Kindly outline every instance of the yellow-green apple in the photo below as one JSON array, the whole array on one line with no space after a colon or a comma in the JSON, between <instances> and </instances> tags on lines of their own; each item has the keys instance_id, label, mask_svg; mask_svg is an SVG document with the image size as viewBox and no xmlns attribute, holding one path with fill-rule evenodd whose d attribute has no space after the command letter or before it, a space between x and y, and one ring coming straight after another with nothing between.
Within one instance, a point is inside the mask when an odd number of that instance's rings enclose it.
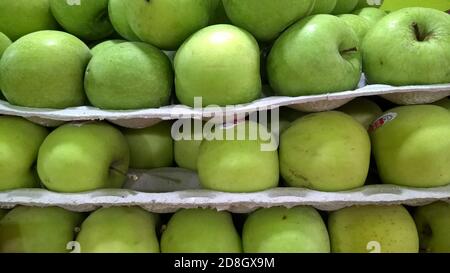
<instances>
[{"instance_id":1,"label":"yellow-green apple","mask_svg":"<svg viewBox=\"0 0 450 273\"><path fill-rule=\"evenodd\" d=\"M247 0L243 1L239 0L223 0L223 4L228 17L234 25L247 30L259 40L262 41L270 41L277 38L285 29L300 19L308 15L311 11L315 2L314 0L305 0L301 1L291 0L279 0L275 1L271 0Z\"/></svg>"},{"instance_id":2,"label":"yellow-green apple","mask_svg":"<svg viewBox=\"0 0 450 273\"><path fill-rule=\"evenodd\" d=\"M345 113L351 116L360 123L368 130L370 126L379 116L381 116L383 112L379 106L374 102L366 98L357 98L337 109L337 110Z\"/></svg>"},{"instance_id":3,"label":"yellow-green apple","mask_svg":"<svg viewBox=\"0 0 450 273\"><path fill-rule=\"evenodd\" d=\"M260 56L259 47L255 39L246 31L231 25L215 25L204 28L193 35L179 48L174 59L176 95L180 102L186 105L193 106L195 97L202 97L204 107L213 104L223 106L250 102L260 97L261 93L260 62Z\"/></svg>"},{"instance_id":4,"label":"yellow-green apple","mask_svg":"<svg viewBox=\"0 0 450 273\"><path fill-rule=\"evenodd\" d=\"M431 105L415 105L413 106L403 106L391 109L373 123L370 130L374 155L382 183L414 187L435 187L450 184L450 112L442 107Z\"/></svg>"},{"instance_id":5,"label":"yellow-green apple","mask_svg":"<svg viewBox=\"0 0 450 273\"><path fill-rule=\"evenodd\" d=\"M92 105L102 109L126 110L130 109L157 108L169 103L173 82L173 74L171 64L169 59L162 51L151 45L140 42L123 42L103 49L93 56L87 67L85 77L85 88L87 96Z\"/></svg>"},{"instance_id":6,"label":"yellow-green apple","mask_svg":"<svg viewBox=\"0 0 450 273\"><path fill-rule=\"evenodd\" d=\"M109 0L108 9L109 17L112 24L114 28L119 35L128 40L133 41L140 41L136 34L132 30L128 21L127 14L127 7L126 2L129 0Z\"/></svg>"},{"instance_id":7,"label":"yellow-green apple","mask_svg":"<svg viewBox=\"0 0 450 273\"><path fill-rule=\"evenodd\" d=\"M377 22L387 15L386 11L382 10L378 8L370 7L365 7L367 8L358 9L352 13L360 16L368 20L371 24L371 26L375 25Z\"/></svg>"},{"instance_id":8,"label":"yellow-green apple","mask_svg":"<svg viewBox=\"0 0 450 273\"><path fill-rule=\"evenodd\" d=\"M101 52L112 46L123 43L128 42L125 40L117 39L113 39L111 40L107 40L97 44L91 48L91 52L93 56L96 55Z\"/></svg>"},{"instance_id":9,"label":"yellow-green apple","mask_svg":"<svg viewBox=\"0 0 450 273\"><path fill-rule=\"evenodd\" d=\"M314 7L311 13L312 14L330 14L334 9L336 5L337 1L338 0L316 0L315 3Z\"/></svg>"},{"instance_id":10,"label":"yellow-green apple","mask_svg":"<svg viewBox=\"0 0 450 273\"><path fill-rule=\"evenodd\" d=\"M4 51L6 50L6 48L10 46L12 42L11 41L4 33L0 32L0 60L2 56Z\"/></svg>"},{"instance_id":11,"label":"yellow-green apple","mask_svg":"<svg viewBox=\"0 0 450 273\"><path fill-rule=\"evenodd\" d=\"M367 7L379 7L383 4L384 0L359 0L359 1L355 9L361 9Z\"/></svg>"},{"instance_id":12,"label":"yellow-green apple","mask_svg":"<svg viewBox=\"0 0 450 273\"><path fill-rule=\"evenodd\" d=\"M359 39L361 43L363 39L368 31L371 27L371 21L370 21L363 17L357 15L351 14L344 14L337 16L346 22L354 31L357 35Z\"/></svg>"},{"instance_id":13,"label":"yellow-green apple","mask_svg":"<svg viewBox=\"0 0 450 273\"><path fill-rule=\"evenodd\" d=\"M58 31L39 31L27 35L16 41L6 49L0 61L0 81L3 94L10 103L21 106L43 108L63 108L83 105L85 100L83 85L84 72L91 56L90 50L81 40L70 34Z\"/></svg>"},{"instance_id":14,"label":"yellow-green apple","mask_svg":"<svg viewBox=\"0 0 450 273\"><path fill-rule=\"evenodd\" d=\"M249 253L326 253L330 252L330 243L328 233L325 225L320 215L314 208L308 207L295 207L290 209L282 207L272 207L274 208L260 209L249 215L244 224L242 238L244 252Z\"/></svg>"},{"instance_id":15,"label":"yellow-green apple","mask_svg":"<svg viewBox=\"0 0 450 273\"><path fill-rule=\"evenodd\" d=\"M182 138L174 141L174 157L175 161L179 167L196 171L197 169L197 163L198 155L201 143L203 139L203 126L202 121L198 120L190 120L191 124L190 123L191 127L187 129L183 127L183 129L179 135ZM198 127L196 132L196 126Z\"/></svg>"},{"instance_id":16,"label":"yellow-green apple","mask_svg":"<svg viewBox=\"0 0 450 273\"><path fill-rule=\"evenodd\" d=\"M264 126L252 121L245 121L235 125L220 127L216 126L214 133L214 137L204 139L200 146L198 157L197 166L200 182L203 187L209 189L228 192L254 192L276 187L279 179L279 171L278 154L275 146L273 142L273 136Z\"/></svg>"},{"instance_id":17,"label":"yellow-green apple","mask_svg":"<svg viewBox=\"0 0 450 273\"><path fill-rule=\"evenodd\" d=\"M161 252L166 253L238 253L242 252L241 240L238 233L235 228L231 214L225 211L218 211L210 209L189 209L185 210L180 210L173 215L163 231L161 239Z\"/></svg>"},{"instance_id":18,"label":"yellow-green apple","mask_svg":"<svg viewBox=\"0 0 450 273\"><path fill-rule=\"evenodd\" d=\"M337 253L417 253L419 249L419 244L418 233L413 219L407 210L402 206L380 206L374 205L372 206L357 206L345 208L331 213L328 219L328 229L330 237L332 252Z\"/></svg>"},{"instance_id":19,"label":"yellow-green apple","mask_svg":"<svg viewBox=\"0 0 450 273\"><path fill-rule=\"evenodd\" d=\"M73 241L75 234L75 230L81 223L84 217L81 213L72 212L56 207L44 207L46 208L20 206L11 210L0 222L0 252L5 253L68 253L67 244Z\"/></svg>"},{"instance_id":20,"label":"yellow-green apple","mask_svg":"<svg viewBox=\"0 0 450 273\"><path fill-rule=\"evenodd\" d=\"M7 190L21 188L30 188L39 186L39 180L36 173L35 164L37 159L39 148L42 143L48 134L47 129L38 125L32 123L22 118L9 116L0 116L0 190Z\"/></svg>"},{"instance_id":21,"label":"yellow-green apple","mask_svg":"<svg viewBox=\"0 0 450 273\"><path fill-rule=\"evenodd\" d=\"M334 111L311 114L300 118L281 134L280 145L280 165L281 175L290 186L299 187L304 187L322 191L337 191L348 190L363 186L368 173L370 157L370 140L367 132L364 127L350 116L341 112Z\"/></svg>"},{"instance_id":22,"label":"yellow-green apple","mask_svg":"<svg viewBox=\"0 0 450 273\"><path fill-rule=\"evenodd\" d=\"M447 98L445 98L434 103L434 104L448 109L449 111L450 109L450 100L447 96Z\"/></svg>"},{"instance_id":23,"label":"yellow-green apple","mask_svg":"<svg viewBox=\"0 0 450 273\"><path fill-rule=\"evenodd\" d=\"M35 0L31 1L27 0L2 0L0 3L0 32L2 32L14 41L27 34L41 30L53 30L59 27L50 10L49 0Z\"/></svg>"},{"instance_id":24,"label":"yellow-green apple","mask_svg":"<svg viewBox=\"0 0 450 273\"><path fill-rule=\"evenodd\" d=\"M81 253L159 253L159 245L156 233L156 229L158 224L158 216L137 207L112 207L110 208L102 208L90 214L82 224L81 228L76 240L79 244Z\"/></svg>"},{"instance_id":25,"label":"yellow-green apple","mask_svg":"<svg viewBox=\"0 0 450 273\"><path fill-rule=\"evenodd\" d=\"M355 9L358 4L359 0L337 0L336 6L332 12L332 14L337 14L335 15L342 14L346 14L350 13Z\"/></svg>"},{"instance_id":26,"label":"yellow-green apple","mask_svg":"<svg viewBox=\"0 0 450 273\"><path fill-rule=\"evenodd\" d=\"M404 85L450 83L450 16L444 12L428 8L415 7L402 9L389 14L379 21L367 34L362 44L363 60L363 69L369 83L388 84L398 86Z\"/></svg>"},{"instance_id":27,"label":"yellow-green apple","mask_svg":"<svg viewBox=\"0 0 450 273\"><path fill-rule=\"evenodd\" d=\"M68 32L85 40L97 40L102 39L112 34L114 30L109 19L108 12L108 0L80 1L78 4L74 4L70 1L66 0L49 0L52 13L60 25Z\"/></svg>"},{"instance_id":28,"label":"yellow-green apple","mask_svg":"<svg viewBox=\"0 0 450 273\"><path fill-rule=\"evenodd\" d=\"M150 1L138 0L127 0L126 15L131 28L136 35L143 41L165 50L175 50L193 33L207 26L214 13L218 2L210 0L154 0Z\"/></svg>"},{"instance_id":29,"label":"yellow-green apple","mask_svg":"<svg viewBox=\"0 0 450 273\"><path fill-rule=\"evenodd\" d=\"M142 129L122 129L123 133L128 143L130 150L130 167L137 169L148 169L164 167L168 167L173 165L173 141L171 135L171 122L164 121L152 126Z\"/></svg>"},{"instance_id":30,"label":"yellow-green apple","mask_svg":"<svg viewBox=\"0 0 450 273\"><path fill-rule=\"evenodd\" d=\"M359 40L353 29L342 20L334 16L321 14L306 18L296 23L283 33L275 43L268 57L267 69L269 81L271 86L277 94L287 96L297 96L342 91L354 89L358 85L361 75L361 55L359 49Z\"/></svg>"},{"instance_id":31,"label":"yellow-green apple","mask_svg":"<svg viewBox=\"0 0 450 273\"><path fill-rule=\"evenodd\" d=\"M450 228L450 204L445 202L436 202L422 207L418 207L415 211L414 216L419 235L420 250L424 252L439 253L450 253L450 236L449 232Z\"/></svg>"},{"instance_id":32,"label":"yellow-green apple","mask_svg":"<svg viewBox=\"0 0 450 273\"><path fill-rule=\"evenodd\" d=\"M127 142L122 133L114 127L106 123L98 122L86 122L82 123L70 123L62 126L53 131L45 140L41 146L38 156L37 167L39 176L44 186L50 190L58 192L80 192L93 190L101 188L120 188L126 179L129 163L129 150Z\"/></svg>"}]
</instances>

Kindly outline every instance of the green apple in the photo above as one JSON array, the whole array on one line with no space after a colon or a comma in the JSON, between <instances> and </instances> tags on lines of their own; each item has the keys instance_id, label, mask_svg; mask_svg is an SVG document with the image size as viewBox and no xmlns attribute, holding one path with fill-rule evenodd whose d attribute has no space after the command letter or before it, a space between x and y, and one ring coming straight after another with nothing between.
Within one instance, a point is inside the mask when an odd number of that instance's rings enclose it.
<instances>
[{"instance_id":1,"label":"green apple","mask_svg":"<svg viewBox=\"0 0 450 273\"><path fill-rule=\"evenodd\" d=\"M246 121L234 125L222 127L217 127L214 133L215 137L211 139L206 138L200 146L198 157L197 166L200 182L203 187L209 189L228 192L255 192L277 187L279 178L279 171L278 154L276 148L271 145L274 143L269 143L268 137L273 137L263 125L250 121ZM255 133L254 138L251 138L252 133Z\"/></svg>"},{"instance_id":2,"label":"green apple","mask_svg":"<svg viewBox=\"0 0 450 273\"><path fill-rule=\"evenodd\" d=\"M80 213L72 212L56 207L48 207L44 208L19 206L10 211L0 222L0 252L5 253L66 253L69 251L66 247L69 242L73 241L75 234L75 228L81 224L84 216Z\"/></svg>"},{"instance_id":3,"label":"green apple","mask_svg":"<svg viewBox=\"0 0 450 273\"><path fill-rule=\"evenodd\" d=\"M143 41L165 50L175 50L193 33L207 26L214 13L217 2L210 0L154 0L150 1L138 0L127 0L127 17L131 28L136 35Z\"/></svg>"},{"instance_id":4,"label":"green apple","mask_svg":"<svg viewBox=\"0 0 450 273\"><path fill-rule=\"evenodd\" d=\"M384 0L359 0L359 1L355 9L357 10L360 9L368 7L379 7L383 4ZM403 1L405 0L400 0Z\"/></svg>"},{"instance_id":5,"label":"green apple","mask_svg":"<svg viewBox=\"0 0 450 273\"><path fill-rule=\"evenodd\" d=\"M191 125L189 129L184 128L180 133L180 140L174 141L174 157L175 161L179 167L192 170L197 172L197 164L199 151L203 138L203 123L199 120L190 120L190 125ZM198 127L196 132L196 126Z\"/></svg>"},{"instance_id":6,"label":"green apple","mask_svg":"<svg viewBox=\"0 0 450 273\"><path fill-rule=\"evenodd\" d=\"M44 186L50 190L60 192L80 192L93 190L101 188L120 188L126 179L129 163L129 150L127 142L125 138L120 131L107 123L97 122L85 122L83 123L70 123L62 126L53 131L45 140L39 151L37 164L38 174Z\"/></svg>"},{"instance_id":7,"label":"green apple","mask_svg":"<svg viewBox=\"0 0 450 273\"><path fill-rule=\"evenodd\" d=\"M112 34L114 30L109 19L108 12L108 0L83 1L79 1L79 4L72 4L71 1L65 0L49 0L51 11L60 25L67 31L76 36L86 40L97 40L102 39Z\"/></svg>"},{"instance_id":8,"label":"green apple","mask_svg":"<svg viewBox=\"0 0 450 273\"><path fill-rule=\"evenodd\" d=\"M127 42L126 40L116 39L112 39L114 40L107 40L97 44L91 48L91 52L93 56L98 54L103 51L115 45Z\"/></svg>"},{"instance_id":9,"label":"green apple","mask_svg":"<svg viewBox=\"0 0 450 273\"><path fill-rule=\"evenodd\" d=\"M173 165L173 141L171 135L171 122L164 121L152 126L142 129L123 129L123 133L128 143L130 150L130 167L137 169L150 169L155 168L168 167Z\"/></svg>"},{"instance_id":10,"label":"green apple","mask_svg":"<svg viewBox=\"0 0 450 273\"><path fill-rule=\"evenodd\" d=\"M238 233L235 228L231 214L225 211L218 211L210 209L189 209L187 210L180 210L174 214L171 218L162 234L161 241L161 252L166 253L238 253L242 252L241 240Z\"/></svg>"},{"instance_id":11,"label":"green apple","mask_svg":"<svg viewBox=\"0 0 450 273\"><path fill-rule=\"evenodd\" d=\"M371 25L375 25L378 21L385 17L387 14L385 11L378 8L370 7L365 7L367 8L358 9L352 13L360 16L370 21Z\"/></svg>"},{"instance_id":12,"label":"green apple","mask_svg":"<svg viewBox=\"0 0 450 273\"><path fill-rule=\"evenodd\" d=\"M450 16L444 12L433 9L415 7L417 8L406 8L389 14L379 21L367 34L362 44L362 48L364 63L364 71L369 83L387 84L399 86L404 85L450 83Z\"/></svg>"},{"instance_id":13,"label":"green apple","mask_svg":"<svg viewBox=\"0 0 450 273\"><path fill-rule=\"evenodd\" d=\"M0 221L9 211L5 209L0 209Z\"/></svg>"},{"instance_id":14,"label":"green apple","mask_svg":"<svg viewBox=\"0 0 450 273\"><path fill-rule=\"evenodd\" d=\"M330 253L330 243L327 229L320 215L314 208L308 207L295 207L290 209L282 207L275 207L266 209L260 209L250 215L245 222L242 235L243 247L244 252L250 253Z\"/></svg>"},{"instance_id":15,"label":"green apple","mask_svg":"<svg viewBox=\"0 0 450 273\"><path fill-rule=\"evenodd\" d=\"M425 188L443 186L450 183L450 112L442 107L431 105L415 105L394 108L388 111L373 124L370 130L373 150L380 177L383 183L414 187L421 187Z\"/></svg>"},{"instance_id":16,"label":"green apple","mask_svg":"<svg viewBox=\"0 0 450 273\"><path fill-rule=\"evenodd\" d=\"M21 188L30 188L39 186L39 180L36 174L35 165L37 159L39 148L42 143L48 134L47 129L38 125L32 123L22 118L7 116L0 116L0 191Z\"/></svg>"},{"instance_id":17,"label":"green apple","mask_svg":"<svg viewBox=\"0 0 450 273\"><path fill-rule=\"evenodd\" d=\"M260 62L260 56L259 47L255 39L247 32L231 25L213 25L200 30L188 39L177 52L174 60L176 95L180 102L189 106L194 106L194 97L202 97L204 106L214 104L223 106L250 102L260 97L261 93Z\"/></svg>"},{"instance_id":18,"label":"green apple","mask_svg":"<svg viewBox=\"0 0 450 273\"><path fill-rule=\"evenodd\" d=\"M6 35L1 32L0 33L0 60L5 50L10 46L12 42L11 41Z\"/></svg>"},{"instance_id":19,"label":"green apple","mask_svg":"<svg viewBox=\"0 0 450 273\"><path fill-rule=\"evenodd\" d=\"M379 106L374 102L366 98L360 98L355 99L343 106L336 110L346 113L351 116L360 123L364 126L368 130L373 121L382 115L383 112Z\"/></svg>"},{"instance_id":20,"label":"green apple","mask_svg":"<svg viewBox=\"0 0 450 273\"><path fill-rule=\"evenodd\" d=\"M91 56L90 50L81 40L70 34L58 31L39 31L27 35L19 39L6 49L0 61L0 77L1 89L4 95L10 103L21 106L43 108L63 108L83 105L85 100L83 84L84 72Z\"/></svg>"},{"instance_id":21,"label":"green apple","mask_svg":"<svg viewBox=\"0 0 450 273\"><path fill-rule=\"evenodd\" d=\"M162 51L151 45L140 42L125 42L105 48L94 55L86 69L85 82L86 95L93 106L103 109L126 110L130 109L157 108L169 103L173 82L173 74L170 60Z\"/></svg>"},{"instance_id":22,"label":"green apple","mask_svg":"<svg viewBox=\"0 0 450 273\"><path fill-rule=\"evenodd\" d=\"M355 206L342 209L331 213L328 219L328 227L331 243L332 252L337 253L366 253L370 252L389 253L417 253L419 249L419 244L418 233L413 219L407 210L402 206Z\"/></svg>"},{"instance_id":23,"label":"green apple","mask_svg":"<svg viewBox=\"0 0 450 273\"><path fill-rule=\"evenodd\" d=\"M312 14L330 14L334 9L337 3L337 0L316 0L315 3L314 7L311 13Z\"/></svg>"},{"instance_id":24,"label":"green apple","mask_svg":"<svg viewBox=\"0 0 450 273\"><path fill-rule=\"evenodd\" d=\"M445 202L436 202L426 206L420 207L415 210L414 217L419 235L420 248L422 252L441 253L450 253L450 236L449 232L450 228L450 204Z\"/></svg>"},{"instance_id":25,"label":"green apple","mask_svg":"<svg viewBox=\"0 0 450 273\"><path fill-rule=\"evenodd\" d=\"M280 168L282 176L290 186L299 187L304 187L322 191L338 191L349 190L363 186L368 173L370 157L370 140L367 132L364 127L350 116L341 112L334 111L311 114L303 117L294 122L289 128L282 133L280 141Z\"/></svg>"},{"instance_id":26,"label":"green apple","mask_svg":"<svg viewBox=\"0 0 450 273\"><path fill-rule=\"evenodd\" d=\"M127 16L127 11L126 0L109 0L108 11L110 20L115 30L123 37L128 40L133 41L139 41L139 39L133 31L130 26Z\"/></svg>"},{"instance_id":27,"label":"green apple","mask_svg":"<svg viewBox=\"0 0 450 273\"><path fill-rule=\"evenodd\" d=\"M90 214L81 226L81 230L76 239L79 244L82 253L159 253L159 245L156 233L156 229L158 221L158 216L137 207L112 207L110 208L102 208Z\"/></svg>"},{"instance_id":28,"label":"green apple","mask_svg":"<svg viewBox=\"0 0 450 273\"><path fill-rule=\"evenodd\" d=\"M361 43L363 39L368 31L371 27L371 21L370 21L365 18L364 17L352 14L344 14L337 16L346 22L354 31L356 33L358 37Z\"/></svg>"},{"instance_id":29,"label":"green apple","mask_svg":"<svg viewBox=\"0 0 450 273\"><path fill-rule=\"evenodd\" d=\"M332 12L332 14L337 14L335 15L342 14L346 14L350 13L355 9L358 4L359 0L337 0L336 6Z\"/></svg>"},{"instance_id":30,"label":"green apple","mask_svg":"<svg viewBox=\"0 0 450 273\"><path fill-rule=\"evenodd\" d=\"M314 15L298 22L285 31L275 43L268 57L267 71L270 84L277 94L285 96L297 96L351 90L357 87L361 76L361 55L359 51L359 39L353 30L343 20L331 15Z\"/></svg>"},{"instance_id":31,"label":"green apple","mask_svg":"<svg viewBox=\"0 0 450 273\"><path fill-rule=\"evenodd\" d=\"M445 98L441 100L434 103L436 105L446 108L446 109L450 110L450 100L447 96L447 98Z\"/></svg>"},{"instance_id":32,"label":"green apple","mask_svg":"<svg viewBox=\"0 0 450 273\"><path fill-rule=\"evenodd\" d=\"M311 11L315 2L314 0L305 0L301 1L293 0L279 0L275 1L271 0L223 0L223 4L228 17L234 25L247 30L259 40L262 41L270 41L277 38L281 32L294 23L308 15Z\"/></svg>"},{"instance_id":33,"label":"green apple","mask_svg":"<svg viewBox=\"0 0 450 273\"><path fill-rule=\"evenodd\" d=\"M58 25L51 13L49 4L49 0L2 0L0 3L0 32L2 32L14 41L27 34L41 30L49 30L58 29Z\"/></svg>"}]
</instances>

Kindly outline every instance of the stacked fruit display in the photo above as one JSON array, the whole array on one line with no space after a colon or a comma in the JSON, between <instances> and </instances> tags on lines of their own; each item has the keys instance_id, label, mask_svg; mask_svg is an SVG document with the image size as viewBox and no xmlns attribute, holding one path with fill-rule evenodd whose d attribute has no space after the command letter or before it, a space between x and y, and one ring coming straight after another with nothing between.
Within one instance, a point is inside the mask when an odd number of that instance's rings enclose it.
<instances>
[{"instance_id":1,"label":"stacked fruit display","mask_svg":"<svg viewBox=\"0 0 450 273\"><path fill-rule=\"evenodd\" d=\"M334 0L188 0L101 0L95 1L65 0L6 0L0 3L0 88L7 104L29 109L63 109L88 105L96 108L114 111L147 109L179 104L191 107L199 97L204 105L225 106L252 102L268 94L291 97L317 95L357 89L363 72L367 83L397 86L450 84L450 16L442 11L418 7L401 9L390 14L376 7L382 1ZM281 107L279 130L250 118L227 123L196 120L199 130L183 127L185 138L179 139L174 134L174 121L162 121L149 127L138 129L122 128L100 120L70 122L57 127L44 127L22 117L0 116L0 191L40 188L57 193L76 193L123 187L130 169L145 170L176 166L196 172L203 189L237 194L262 191L280 187L306 188L324 193L355 190L372 183L450 191L450 100L446 98L433 104L399 106L375 97L356 99L334 111L307 113ZM416 252L450 252L450 205L444 201L417 208L383 205L353 206L328 213L320 213L311 207L265 208L243 215L209 209L181 209L165 223L158 215L136 207L103 208L87 215L41 204L44 208L18 206L8 212L0 210L0 215L6 214L0 222L0 252L66 252L70 250L85 252Z\"/></svg>"}]
</instances>

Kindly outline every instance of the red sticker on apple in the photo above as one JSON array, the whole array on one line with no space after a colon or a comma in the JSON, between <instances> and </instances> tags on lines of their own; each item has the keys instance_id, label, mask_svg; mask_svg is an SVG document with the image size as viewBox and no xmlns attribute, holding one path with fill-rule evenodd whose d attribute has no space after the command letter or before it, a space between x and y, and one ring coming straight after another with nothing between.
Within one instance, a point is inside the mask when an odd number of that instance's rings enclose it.
<instances>
[{"instance_id":1,"label":"red sticker on apple","mask_svg":"<svg viewBox=\"0 0 450 273\"><path fill-rule=\"evenodd\" d=\"M390 122L396 118L398 114L393 112L390 112L383 115L373 122L369 129L369 132L372 132L379 128L385 124L389 122Z\"/></svg>"}]
</instances>

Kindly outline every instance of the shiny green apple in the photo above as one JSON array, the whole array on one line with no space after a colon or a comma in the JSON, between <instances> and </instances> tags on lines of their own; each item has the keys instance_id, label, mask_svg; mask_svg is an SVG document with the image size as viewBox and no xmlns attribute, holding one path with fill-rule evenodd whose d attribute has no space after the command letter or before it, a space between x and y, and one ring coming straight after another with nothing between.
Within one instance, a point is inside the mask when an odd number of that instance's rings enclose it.
<instances>
[{"instance_id":1,"label":"shiny green apple","mask_svg":"<svg viewBox=\"0 0 450 273\"><path fill-rule=\"evenodd\" d=\"M444 83L450 83L450 16L444 12L428 8L415 7L402 9L391 13L380 20L367 34L362 44L363 60L363 69L369 83L376 84L386 84L398 86L407 85L422 85Z\"/></svg>"},{"instance_id":2,"label":"shiny green apple","mask_svg":"<svg viewBox=\"0 0 450 273\"><path fill-rule=\"evenodd\" d=\"M103 208L91 213L83 223L76 239L80 247L81 253L159 253L159 246L156 231L158 220L158 216L137 207L112 207L110 208Z\"/></svg>"},{"instance_id":3,"label":"shiny green apple","mask_svg":"<svg viewBox=\"0 0 450 273\"><path fill-rule=\"evenodd\" d=\"M419 242L418 233L413 219L407 210L402 206L377 206L355 206L342 209L331 213L328 219L328 227L331 243L332 252L337 253L417 253L419 249Z\"/></svg>"},{"instance_id":4,"label":"shiny green apple","mask_svg":"<svg viewBox=\"0 0 450 273\"><path fill-rule=\"evenodd\" d=\"M39 187L39 180L37 176L35 166L40 146L48 134L48 132L45 128L19 117L5 116L0 116L0 191L22 188L28 188Z\"/></svg>"},{"instance_id":5,"label":"shiny green apple","mask_svg":"<svg viewBox=\"0 0 450 273\"><path fill-rule=\"evenodd\" d=\"M223 0L223 4L228 17L234 25L245 29L255 36L255 38L261 41L270 41L278 37L281 32L294 23L308 15L311 11L315 2L314 0L305 0L301 1L293 0L279 0L275 1L271 0Z\"/></svg>"},{"instance_id":6,"label":"shiny green apple","mask_svg":"<svg viewBox=\"0 0 450 273\"><path fill-rule=\"evenodd\" d=\"M83 105L85 100L83 81L85 69L91 57L90 49L80 40L71 34L58 31L39 31L27 35L19 39L6 49L0 61L0 88L8 101L15 105L40 108L64 108Z\"/></svg>"},{"instance_id":7,"label":"shiny green apple","mask_svg":"<svg viewBox=\"0 0 450 273\"><path fill-rule=\"evenodd\" d=\"M72 212L56 207L44 207L46 208L20 206L13 209L5 216L0 220L0 253L66 253L70 251L67 248L67 244L75 239L75 228L81 224L84 216L80 213Z\"/></svg>"},{"instance_id":8,"label":"shiny green apple","mask_svg":"<svg viewBox=\"0 0 450 273\"><path fill-rule=\"evenodd\" d=\"M194 106L195 97L202 97L203 107L214 104L222 106L247 103L259 98L261 94L260 59L259 47L255 39L247 32L237 27L230 25L214 25L205 28L191 36L180 48L177 52L174 61L176 94L179 101L187 106Z\"/></svg>"},{"instance_id":9,"label":"shiny green apple","mask_svg":"<svg viewBox=\"0 0 450 273\"><path fill-rule=\"evenodd\" d=\"M200 147L197 164L200 182L203 187L209 189L228 192L251 192L260 191L276 187L279 179L279 171L278 154L273 142L273 135L267 132L265 127L252 121L247 122L241 122L236 125L232 125L221 128L219 126L214 132L214 136L220 136L222 140L217 137L210 140L205 138ZM254 132L254 138L249 137ZM272 142L267 138L272 137Z\"/></svg>"},{"instance_id":10,"label":"shiny green apple","mask_svg":"<svg viewBox=\"0 0 450 273\"><path fill-rule=\"evenodd\" d=\"M364 127L350 116L341 112L333 111L307 115L297 120L281 134L279 156L280 154L280 167L281 175L290 186L299 187L304 187L322 191L338 191L349 190L363 186L368 173L370 157L370 140L367 132Z\"/></svg>"},{"instance_id":11,"label":"shiny green apple","mask_svg":"<svg viewBox=\"0 0 450 273\"><path fill-rule=\"evenodd\" d=\"M383 183L403 186L428 188L446 185L450 183L450 138L450 112L442 107L431 105L414 105L397 107L387 111L382 117L375 121L370 130L374 157L378 168L378 172Z\"/></svg>"},{"instance_id":12,"label":"shiny green apple","mask_svg":"<svg viewBox=\"0 0 450 273\"><path fill-rule=\"evenodd\" d=\"M321 14L306 18L296 23L283 33L275 43L268 57L267 69L270 85L278 95L289 96L298 96L352 90L357 87L361 76L361 55L359 49L359 40L353 29L342 20L334 16Z\"/></svg>"},{"instance_id":13,"label":"shiny green apple","mask_svg":"<svg viewBox=\"0 0 450 273\"><path fill-rule=\"evenodd\" d=\"M173 82L173 74L169 58L162 51L151 45L140 42L124 42L103 49L93 56L87 67L84 80L86 94L92 105L102 109L126 110L130 109L157 108L169 103Z\"/></svg>"},{"instance_id":14,"label":"shiny green apple","mask_svg":"<svg viewBox=\"0 0 450 273\"><path fill-rule=\"evenodd\" d=\"M59 28L58 24L50 11L49 0L2 0L0 3L0 32L2 32L14 41L27 34L42 30L54 30Z\"/></svg>"},{"instance_id":15,"label":"shiny green apple","mask_svg":"<svg viewBox=\"0 0 450 273\"><path fill-rule=\"evenodd\" d=\"M326 253L330 252L330 243L328 233L325 225L320 215L314 208L308 207L295 207L290 209L282 207L272 207L274 208L260 209L250 214L244 223L242 239L244 252L249 253Z\"/></svg>"},{"instance_id":16,"label":"shiny green apple","mask_svg":"<svg viewBox=\"0 0 450 273\"><path fill-rule=\"evenodd\" d=\"M127 17L131 28L136 35L143 41L165 50L175 50L193 33L207 26L214 13L217 2L210 0L154 0L150 1L138 0L127 0Z\"/></svg>"},{"instance_id":17,"label":"shiny green apple","mask_svg":"<svg viewBox=\"0 0 450 273\"><path fill-rule=\"evenodd\" d=\"M188 209L186 210L180 210L173 215L170 219L162 234L161 241L161 252L166 253L238 253L242 252L241 240L238 233L235 228L231 214L225 211L218 211L210 209Z\"/></svg>"},{"instance_id":18,"label":"shiny green apple","mask_svg":"<svg viewBox=\"0 0 450 273\"><path fill-rule=\"evenodd\" d=\"M58 192L80 192L93 190L101 188L120 188L125 182L129 164L129 150L127 142L125 138L120 131L107 123L99 122L85 122L83 123L70 123L62 126L53 131L45 140L39 151L37 165L38 173L42 182L47 189Z\"/></svg>"},{"instance_id":19,"label":"shiny green apple","mask_svg":"<svg viewBox=\"0 0 450 273\"><path fill-rule=\"evenodd\" d=\"M81 1L77 4L74 4L67 0L49 0L52 13L60 25L68 32L76 36L86 40L97 40L102 39L112 34L114 30L109 19L108 12L108 0Z\"/></svg>"}]
</instances>

